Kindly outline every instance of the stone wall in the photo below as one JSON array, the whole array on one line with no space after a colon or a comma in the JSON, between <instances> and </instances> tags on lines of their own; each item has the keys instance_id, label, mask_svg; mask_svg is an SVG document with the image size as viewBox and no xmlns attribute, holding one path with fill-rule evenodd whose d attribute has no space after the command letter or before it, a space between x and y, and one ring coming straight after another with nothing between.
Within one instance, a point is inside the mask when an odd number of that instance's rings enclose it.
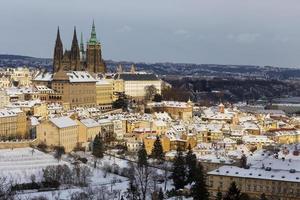
<instances>
[{"instance_id":1,"label":"stone wall","mask_svg":"<svg viewBox=\"0 0 300 200\"><path fill-rule=\"evenodd\" d=\"M32 140L27 140L11 141L0 141L0 149L16 148L20 148L29 147L32 145L37 145L38 143L36 139Z\"/></svg>"}]
</instances>

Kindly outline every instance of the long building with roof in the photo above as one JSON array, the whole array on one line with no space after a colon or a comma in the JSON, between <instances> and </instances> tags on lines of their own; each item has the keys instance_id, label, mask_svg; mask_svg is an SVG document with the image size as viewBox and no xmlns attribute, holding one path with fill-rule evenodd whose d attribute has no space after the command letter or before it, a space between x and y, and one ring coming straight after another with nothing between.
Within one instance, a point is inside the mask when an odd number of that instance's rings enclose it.
<instances>
[{"instance_id":1,"label":"long building with roof","mask_svg":"<svg viewBox=\"0 0 300 200\"><path fill-rule=\"evenodd\" d=\"M153 86L157 89L157 93L161 95L161 81L155 74L151 73L139 72L135 72L135 70L130 71L132 72L124 72L118 73L114 76L114 80L123 80L123 84L124 92L127 96L129 96L133 98L144 98L144 97L146 93L146 88L149 86Z\"/></svg>"}]
</instances>

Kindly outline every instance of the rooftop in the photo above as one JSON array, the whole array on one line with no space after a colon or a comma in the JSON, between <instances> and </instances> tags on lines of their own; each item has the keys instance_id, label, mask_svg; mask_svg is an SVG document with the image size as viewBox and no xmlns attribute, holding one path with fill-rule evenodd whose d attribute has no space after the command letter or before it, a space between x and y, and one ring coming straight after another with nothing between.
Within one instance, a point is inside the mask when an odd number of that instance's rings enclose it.
<instances>
[{"instance_id":1,"label":"rooftop","mask_svg":"<svg viewBox=\"0 0 300 200\"><path fill-rule=\"evenodd\" d=\"M223 166L219 168L210 172L208 172L208 175L217 175L221 176L238 177L244 178L261 179L271 180L284 181L295 182L300 183L300 172L295 172L291 169L292 170L273 170L271 169L270 171L265 169L253 168L247 169L241 168L234 166Z\"/></svg>"},{"instance_id":2,"label":"rooftop","mask_svg":"<svg viewBox=\"0 0 300 200\"><path fill-rule=\"evenodd\" d=\"M68 117L64 116L63 117L51 118L50 120L53 124L59 128L66 128L68 127L77 126L77 123L75 121Z\"/></svg>"}]
</instances>

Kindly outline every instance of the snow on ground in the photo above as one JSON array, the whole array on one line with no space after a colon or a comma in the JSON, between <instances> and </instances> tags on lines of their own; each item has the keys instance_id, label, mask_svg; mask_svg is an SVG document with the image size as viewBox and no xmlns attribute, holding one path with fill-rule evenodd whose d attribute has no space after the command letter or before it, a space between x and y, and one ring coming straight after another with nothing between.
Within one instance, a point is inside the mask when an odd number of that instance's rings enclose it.
<instances>
[{"instance_id":1,"label":"snow on ground","mask_svg":"<svg viewBox=\"0 0 300 200\"><path fill-rule=\"evenodd\" d=\"M27 183L32 182L31 176L35 174L36 182L42 181L43 174L42 170L48 166L60 165L65 164L71 166L75 159L67 155L62 156L62 161L58 162L51 154L47 154L32 148L18 148L16 149L6 149L0 150L0 177L3 176L7 177L13 184L18 183ZM94 168L94 159L91 153L77 152L76 155L78 156L87 158L88 160L87 166L91 169L92 172L90 188L97 189L104 187L108 188L107 191L114 190L118 190L121 194L125 192L128 187L128 178L111 173L105 172L104 168L108 166L112 168L119 168L119 174L121 170L128 167L128 160L107 155L102 158L97 160L97 169ZM54 199L58 197L58 199L65 200L70 199L71 193L84 191L88 188L71 186L71 188L62 187L58 190L52 191L39 192L34 190L24 191L20 194L16 195L21 199L26 199L35 197L44 196L50 199ZM168 190L172 188L172 181L167 181L167 188ZM163 170L154 169L157 174L163 175ZM164 183L157 183L157 187L164 188Z\"/></svg>"},{"instance_id":2,"label":"snow on ground","mask_svg":"<svg viewBox=\"0 0 300 200\"><path fill-rule=\"evenodd\" d=\"M48 166L51 166L61 164L67 164L63 161L58 162L53 156L31 148L18 148L16 149L0 149L0 176L4 176L14 183L26 183L31 182L31 175L35 174L36 181L40 181L42 177L42 170Z\"/></svg>"}]
</instances>

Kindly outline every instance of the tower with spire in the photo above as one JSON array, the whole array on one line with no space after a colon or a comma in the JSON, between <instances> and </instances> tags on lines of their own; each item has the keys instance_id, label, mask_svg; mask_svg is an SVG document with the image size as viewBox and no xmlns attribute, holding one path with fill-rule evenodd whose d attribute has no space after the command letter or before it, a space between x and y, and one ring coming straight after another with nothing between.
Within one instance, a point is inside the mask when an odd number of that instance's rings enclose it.
<instances>
[{"instance_id":1,"label":"tower with spire","mask_svg":"<svg viewBox=\"0 0 300 200\"><path fill-rule=\"evenodd\" d=\"M63 45L60 37L60 33L59 26L57 30L57 35L55 43L54 53L53 64L53 72L56 72L60 70L62 66L63 50Z\"/></svg>"},{"instance_id":2,"label":"tower with spire","mask_svg":"<svg viewBox=\"0 0 300 200\"><path fill-rule=\"evenodd\" d=\"M102 58L101 44L100 43L97 39L94 21L93 21L90 39L89 40L87 44L86 57L86 70L92 73L105 73L106 71L106 66L103 59Z\"/></svg>"},{"instance_id":3,"label":"tower with spire","mask_svg":"<svg viewBox=\"0 0 300 200\"><path fill-rule=\"evenodd\" d=\"M74 27L73 39L72 40L71 50L65 50L63 53L63 46L60 35L60 31L58 27L54 51L53 64L53 72L57 72L61 70L64 71L74 71L83 70L87 71L91 73L106 73L106 66L104 60L102 59L101 44L97 39L94 21L93 21L90 39L87 43L86 50L85 50L82 33L80 39L80 46L78 43L76 29L76 27Z\"/></svg>"},{"instance_id":4,"label":"tower with spire","mask_svg":"<svg viewBox=\"0 0 300 200\"><path fill-rule=\"evenodd\" d=\"M86 57L85 53L87 53L85 51L83 39L83 35L81 32L80 45L80 57L81 65L84 65L85 63Z\"/></svg>"},{"instance_id":5,"label":"tower with spire","mask_svg":"<svg viewBox=\"0 0 300 200\"><path fill-rule=\"evenodd\" d=\"M70 69L75 71L80 70L80 52L77 38L76 27L74 27L74 31L73 36L71 48L70 59Z\"/></svg>"}]
</instances>

